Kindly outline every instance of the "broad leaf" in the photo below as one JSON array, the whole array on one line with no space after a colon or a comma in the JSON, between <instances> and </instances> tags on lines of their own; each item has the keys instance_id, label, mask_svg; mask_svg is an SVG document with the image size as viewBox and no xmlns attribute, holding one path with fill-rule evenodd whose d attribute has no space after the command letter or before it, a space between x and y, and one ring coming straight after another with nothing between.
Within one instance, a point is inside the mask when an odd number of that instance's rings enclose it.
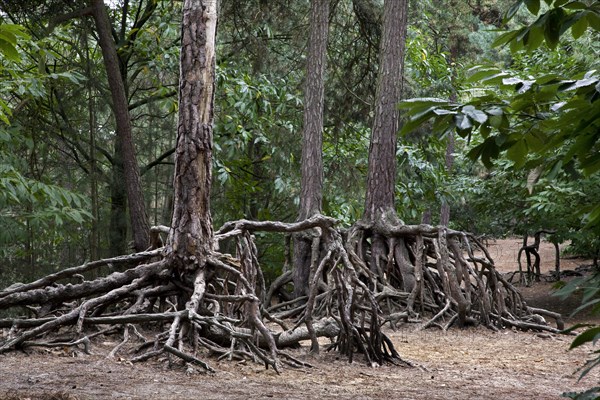
<instances>
[{"instance_id":1,"label":"broad leaf","mask_svg":"<svg viewBox=\"0 0 600 400\"><path fill-rule=\"evenodd\" d=\"M17 62L21 59L19 53L14 45L7 41L0 38L0 52L10 60Z\"/></svg>"},{"instance_id":2,"label":"broad leaf","mask_svg":"<svg viewBox=\"0 0 600 400\"><path fill-rule=\"evenodd\" d=\"M465 82L477 82L486 78L491 78L502 72L498 68L492 67L494 68L486 67L474 67L469 70L470 75Z\"/></svg>"},{"instance_id":3,"label":"broad leaf","mask_svg":"<svg viewBox=\"0 0 600 400\"><path fill-rule=\"evenodd\" d=\"M542 43L544 39L544 30L540 27L536 26L532 26L528 31L523 40L524 43L528 51L530 52L538 48Z\"/></svg>"},{"instance_id":4,"label":"broad leaf","mask_svg":"<svg viewBox=\"0 0 600 400\"><path fill-rule=\"evenodd\" d=\"M548 12L548 18L545 24L544 29L544 36L546 40L547 45L552 49L556 47L559 41L563 22L564 12L561 8L556 8Z\"/></svg>"},{"instance_id":5,"label":"broad leaf","mask_svg":"<svg viewBox=\"0 0 600 400\"><path fill-rule=\"evenodd\" d=\"M455 119L456 127L460 130L464 130L471 129L473 126L472 122L469 119L465 114L456 114Z\"/></svg>"},{"instance_id":6,"label":"broad leaf","mask_svg":"<svg viewBox=\"0 0 600 400\"><path fill-rule=\"evenodd\" d=\"M538 0L525 0L525 3L528 9L532 14L537 15L540 9L540 1Z\"/></svg>"},{"instance_id":7,"label":"broad leaf","mask_svg":"<svg viewBox=\"0 0 600 400\"><path fill-rule=\"evenodd\" d=\"M523 29L515 31L511 31L504 33L497 38L496 38L492 44L492 47L496 47L504 45L513 41L518 35L524 31L524 27Z\"/></svg>"},{"instance_id":8,"label":"broad leaf","mask_svg":"<svg viewBox=\"0 0 600 400\"><path fill-rule=\"evenodd\" d=\"M483 111L475 109L475 107L471 105L466 105L468 106L463 107L462 112L474 121L475 121L480 124L484 124L487 120L487 116Z\"/></svg>"},{"instance_id":9,"label":"broad leaf","mask_svg":"<svg viewBox=\"0 0 600 400\"><path fill-rule=\"evenodd\" d=\"M573 349L590 342L595 343L600 337L600 327L595 327L587 330L578 335L573 341L569 349Z\"/></svg>"},{"instance_id":10,"label":"broad leaf","mask_svg":"<svg viewBox=\"0 0 600 400\"><path fill-rule=\"evenodd\" d=\"M507 152L507 157L511 160L515 162L515 166L518 168L524 165L527 159L528 147L525 140L519 140L510 147Z\"/></svg>"},{"instance_id":11,"label":"broad leaf","mask_svg":"<svg viewBox=\"0 0 600 400\"><path fill-rule=\"evenodd\" d=\"M574 39L578 39L580 37L584 34L588 27L588 19L584 17L586 16L584 15L580 18L572 25L571 30L572 35Z\"/></svg>"},{"instance_id":12,"label":"broad leaf","mask_svg":"<svg viewBox=\"0 0 600 400\"><path fill-rule=\"evenodd\" d=\"M586 219L587 221L586 228L591 228L596 227L600 225L600 204L597 204L595 208L587 215Z\"/></svg>"},{"instance_id":13,"label":"broad leaf","mask_svg":"<svg viewBox=\"0 0 600 400\"><path fill-rule=\"evenodd\" d=\"M571 1L563 6L565 7L563 8L570 9L586 9L587 7L588 6L584 3L580 1Z\"/></svg>"},{"instance_id":14,"label":"broad leaf","mask_svg":"<svg viewBox=\"0 0 600 400\"><path fill-rule=\"evenodd\" d=\"M594 12L591 12L587 14L587 20L590 27L597 31L600 31L600 15Z\"/></svg>"},{"instance_id":15,"label":"broad leaf","mask_svg":"<svg viewBox=\"0 0 600 400\"><path fill-rule=\"evenodd\" d=\"M399 103L398 106L400 109L404 109L413 108L417 106L434 106L447 105L451 103L447 99L435 98L414 98L412 99L404 100Z\"/></svg>"},{"instance_id":16,"label":"broad leaf","mask_svg":"<svg viewBox=\"0 0 600 400\"><path fill-rule=\"evenodd\" d=\"M518 0L520 1L515 2L509 9L506 14L503 22L505 23L512 19L519 9L523 3L523 0Z\"/></svg>"}]
</instances>

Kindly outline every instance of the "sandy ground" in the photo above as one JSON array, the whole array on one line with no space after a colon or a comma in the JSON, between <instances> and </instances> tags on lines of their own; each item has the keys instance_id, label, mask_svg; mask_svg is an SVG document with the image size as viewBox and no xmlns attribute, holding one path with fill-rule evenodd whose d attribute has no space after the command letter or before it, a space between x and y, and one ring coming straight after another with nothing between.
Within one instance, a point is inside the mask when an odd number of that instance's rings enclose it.
<instances>
[{"instance_id":1,"label":"sandy ground","mask_svg":"<svg viewBox=\"0 0 600 400\"><path fill-rule=\"evenodd\" d=\"M580 390L600 384L600 370L595 370L579 383L576 371L594 348L588 347L567 351L573 337L509 330L494 332L484 328L453 329L445 333L436 330L416 331L416 325L405 325L388 332L402 357L416 365L412 368L387 365L376 368L367 367L360 356L351 364L331 353L323 353L316 357L307 356L305 347L293 351L294 355L312 364L314 368L286 369L280 374L253 363L219 362L213 359L207 359L217 373L208 375L178 367L170 369L166 358L139 364L130 364L125 358L107 359L106 355L121 339L116 336L94 344L91 355L80 354L76 355L54 350L0 355L0 399L176 399L191 398L214 399L537 399L559 399L563 391ZM544 282L522 290L530 303L565 312L579 304L577 300L562 302L550 295L551 284ZM510 272L517 268L516 260L520 239L490 242L490 251L500 271ZM552 246L542 246L542 269L551 271L555 266ZM574 269L582 260L563 260L563 269ZM576 319L600 323L599 317L584 314Z\"/></svg>"}]
</instances>

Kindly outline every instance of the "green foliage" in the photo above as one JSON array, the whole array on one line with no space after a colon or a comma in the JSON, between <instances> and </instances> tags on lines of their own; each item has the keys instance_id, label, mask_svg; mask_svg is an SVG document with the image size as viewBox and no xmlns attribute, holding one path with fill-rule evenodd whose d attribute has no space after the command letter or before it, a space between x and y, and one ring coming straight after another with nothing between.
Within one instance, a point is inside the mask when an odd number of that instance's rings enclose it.
<instances>
[{"instance_id":1,"label":"green foliage","mask_svg":"<svg viewBox=\"0 0 600 400\"><path fill-rule=\"evenodd\" d=\"M445 148L444 142L429 138L429 140L408 142L399 145L397 151L399 178L396 183L396 197L398 216L407 223L420 223L422 215L429 210L439 209L442 200L450 200L452 194L448 184L451 180L443 162L436 161L443 160Z\"/></svg>"},{"instance_id":2,"label":"green foliage","mask_svg":"<svg viewBox=\"0 0 600 400\"><path fill-rule=\"evenodd\" d=\"M18 50L18 45L20 40L29 40L30 36L27 34L22 26L15 24L0 23L0 54L7 59L16 62L21 61L21 56Z\"/></svg>"},{"instance_id":3,"label":"green foliage","mask_svg":"<svg viewBox=\"0 0 600 400\"><path fill-rule=\"evenodd\" d=\"M56 184L51 184L49 178L43 178L36 173L36 166L40 161L38 154L43 151L32 136L16 121L17 117L13 113L13 108L46 97L54 84L68 82L78 86L84 78L79 73L64 71L50 71L43 68L44 63L31 64L29 59L32 55L45 60L54 57L54 53L47 50L44 40L36 41L18 25L2 24L0 28L0 73L4 79L0 85L1 101L0 117L6 126L0 128L0 226L0 260L7 265L0 277L2 285L15 279L32 278L33 271L16 271L18 267L26 264L32 267L45 262L36 258L50 249L55 249L66 240L80 235L79 229L90 221L89 204L87 197Z\"/></svg>"},{"instance_id":4,"label":"green foliage","mask_svg":"<svg viewBox=\"0 0 600 400\"><path fill-rule=\"evenodd\" d=\"M582 305L572 313L574 314L584 309L591 308L594 313L600 313L600 299L598 296L600 293L600 273L596 272L595 274L589 276L576 278L567 283L554 293L555 295L563 299L580 292L583 294ZM586 328L583 332L579 333L572 342L569 349L573 349L586 344L596 345L600 337L600 326L585 324L578 324L568 329L565 333L571 332L579 328ZM564 393L563 397L579 400L597 399L600 398L600 387L594 387L584 392L574 392ZM579 379L583 379L590 371L600 365L600 350L596 350L591 353L591 356L579 370L580 374Z\"/></svg>"},{"instance_id":5,"label":"green foliage","mask_svg":"<svg viewBox=\"0 0 600 400\"><path fill-rule=\"evenodd\" d=\"M431 98L411 99L401 103L409 119L401 131L405 134L432 120L432 129L440 134L453 131L470 141L474 132L478 132L482 140L477 142L468 153L470 159L482 161L486 167L491 168L494 160L504 154L518 168L532 169L542 166L552 178L560 168L568 170L578 169L586 176L594 175L600 168L600 148L598 143L600 126L600 75L593 70L568 77L555 73L545 74L536 78L514 71L489 66L470 69L469 82L474 83L469 92L479 94L462 102L452 102L445 99ZM600 220L600 212L598 207L587 211L588 226L596 226Z\"/></svg>"},{"instance_id":6,"label":"green foliage","mask_svg":"<svg viewBox=\"0 0 600 400\"><path fill-rule=\"evenodd\" d=\"M18 45L20 40L28 40L29 37L21 26L13 24L0 23L0 71L3 75L6 71L6 62L18 62L22 59L18 50ZM8 125L11 112L9 105L2 96L0 99L0 120Z\"/></svg>"},{"instance_id":7,"label":"green foliage","mask_svg":"<svg viewBox=\"0 0 600 400\"><path fill-rule=\"evenodd\" d=\"M519 29L506 32L498 37L494 43L495 46L508 44L513 52L525 49L529 51L535 50L544 42L551 50L557 47L562 35L570 30L574 39L578 39L585 33L588 28L593 31L600 31L600 1L585 1L545 0L548 7L534 22ZM524 4L530 13L537 16L541 9L540 0L519 0L513 4L503 20L507 22L514 17L519 8Z\"/></svg>"},{"instance_id":8,"label":"green foliage","mask_svg":"<svg viewBox=\"0 0 600 400\"><path fill-rule=\"evenodd\" d=\"M499 108L503 113L514 117L505 123L490 127L483 123L479 125L482 136L488 136L481 147L474 149L472 155L485 161L497 157L500 151L507 150L506 155L518 166L525 166L533 161L539 165L545 165L551 178L562 167L572 171L576 168L589 177L597 177L600 166L600 76L595 69L584 69L567 75L553 73L532 77L502 76L506 72L478 73L477 81L500 79L503 85L514 85L515 93L509 96ZM545 0L548 8L532 23L502 35L496 40L495 45L508 44L513 52L524 49L532 53L544 43L551 49L557 48L563 34L570 30L574 40L579 40L589 28L596 39L600 30L600 1L587 1ZM573 280L558 291L557 295L568 296L579 290L583 291L583 305L577 310L588 307L598 308L599 301L596 297L600 291L600 276L594 276ZM593 208L584 208L585 227L592 242L597 242L598 232L600 228L600 204L597 198L591 202ZM592 327L579 334L570 347L575 348L587 343L595 344L600 335L600 328ZM530 13L537 15L541 9L539 0L522 0L515 3L505 17L505 21L510 20L522 4L526 5ZM597 399L600 390L596 387L582 393L568 393L563 396L576 399ZM600 363L600 350L596 350L592 359L588 360L581 371L581 378ZM550 196L542 191L538 193L538 209L553 208ZM594 244L597 254L598 244ZM549 157L551 162L544 162Z\"/></svg>"},{"instance_id":9,"label":"green foliage","mask_svg":"<svg viewBox=\"0 0 600 400\"><path fill-rule=\"evenodd\" d=\"M0 258L7 257L10 252L11 244L25 241L29 229L35 229L39 234L58 229L72 223L79 225L83 224L91 219L90 213L86 211L89 207L89 200L85 197L56 185L49 184L38 180L29 178L18 169L19 164L23 167L22 163L15 159L15 155L21 151L20 146L31 149L33 142L18 136L19 131L15 129L10 130L0 129L0 222L4 229L0 233Z\"/></svg>"},{"instance_id":10,"label":"green foliage","mask_svg":"<svg viewBox=\"0 0 600 400\"><path fill-rule=\"evenodd\" d=\"M569 398L575 400L600 400L600 387L594 387L582 392L569 392L563 393L562 397Z\"/></svg>"},{"instance_id":11,"label":"green foliage","mask_svg":"<svg viewBox=\"0 0 600 400\"><path fill-rule=\"evenodd\" d=\"M264 219L281 218L290 208L284 201L295 196L295 177L287 172L293 170L299 159L292 151L292 145L299 143L299 135L296 131L298 124L297 120L301 106L300 95L291 82L280 79L273 80L265 75L253 76L232 64L219 66L217 84L220 90L216 100L216 106L220 111L217 115L215 130L215 193L219 193L223 207L219 209L219 218L223 220L241 218ZM281 204L282 209L277 210L276 204Z\"/></svg>"},{"instance_id":12,"label":"green foliage","mask_svg":"<svg viewBox=\"0 0 600 400\"><path fill-rule=\"evenodd\" d=\"M470 158L482 160L486 166L491 167L491 161L505 151L508 158L515 162L517 167L522 167L529 161L527 155L532 152L541 162L541 157L560 148L564 154L560 162L567 164L577 157L585 174L592 174L600 169L597 144L600 121L600 76L593 71L589 71L578 79L568 79L555 74L542 76L536 79L527 79L494 67L475 67L469 81L476 81L481 86L471 89L482 91L483 95L464 103L456 103L436 98L413 99L402 102L400 107L408 109L409 122L404 125L402 132L406 134L430 119L434 119L433 130L443 133L454 129L462 138L470 138L474 131L478 131L485 140L470 151ZM507 98L505 90L514 91Z\"/></svg>"},{"instance_id":13,"label":"green foliage","mask_svg":"<svg viewBox=\"0 0 600 400\"><path fill-rule=\"evenodd\" d=\"M323 195L323 212L335 218L344 226L349 226L362 217L364 202L364 192L365 174L368 162L368 153L364 150L368 148L370 128L361 123L354 123L348 122L336 131L326 128L324 134L323 157L325 173L324 180L325 189Z\"/></svg>"},{"instance_id":14,"label":"green foliage","mask_svg":"<svg viewBox=\"0 0 600 400\"><path fill-rule=\"evenodd\" d=\"M299 179L298 168L300 156L293 150L299 147L300 135L298 128L302 108L301 95L292 76L287 80L262 74L251 74L242 63L224 62L217 69L217 75L216 112L214 150L214 173L212 201L216 205L213 209L213 219L218 226L228 220L244 218L266 220L293 220L296 216L294 200L298 197ZM284 249L280 237L267 234L258 234L257 239L261 263L266 280L270 281L279 275L284 262Z\"/></svg>"}]
</instances>

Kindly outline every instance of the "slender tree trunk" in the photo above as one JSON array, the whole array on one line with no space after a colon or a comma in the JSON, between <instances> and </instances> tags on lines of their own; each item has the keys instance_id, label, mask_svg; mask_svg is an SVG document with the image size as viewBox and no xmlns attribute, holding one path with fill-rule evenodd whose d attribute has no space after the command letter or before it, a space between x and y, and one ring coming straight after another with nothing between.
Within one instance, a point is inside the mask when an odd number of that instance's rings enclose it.
<instances>
[{"instance_id":1,"label":"slender tree trunk","mask_svg":"<svg viewBox=\"0 0 600 400\"><path fill-rule=\"evenodd\" d=\"M210 210L210 201L213 124L213 111L215 68L215 40L217 19L216 8L216 0L186 0L184 6L180 63L179 102L179 116L175 162L174 191L174 210L169 241L171 247L170 256L173 267L181 272L196 271L204 267L207 255L211 249L213 231Z\"/></svg>"},{"instance_id":2,"label":"slender tree trunk","mask_svg":"<svg viewBox=\"0 0 600 400\"><path fill-rule=\"evenodd\" d=\"M445 165L447 173L451 173L454 162L455 140L454 133L451 129L448 134L447 139L445 157ZM450 206L445 198L442 202L440 213L440 225L444 226L448 226L450 219ZM454 65L458 55L458 45L455 37L450 49L450 61L451 65ZM453 88L450 97L451 101L457 101L457 94L453 84ZM451 74L451 82L455 81L456 72L454 67Z\"/></svg>"},{"instance_id":3,"label":"slender tree trunk","mask_svg":"<svg viewBox=\"0 0 600 400\"><path fill-rule=\"evenodd\" d=\"M445 164L446 170L450 175L454 161L454 150L455 146L454 139L455 141L454 134L451 130L447 137L446 149L445 158ZM447 200L443 198L442 202L440 214L440 225L448 226L450 218L450 206Z\"/></svg>"},{"instance_id":4,"label":"slender tree trunk","mask_svg":"<svg viewBox=\"0 0 600 400\"><path fill-rule=\"evenodd\" d=\"M115 144L111 175L110 194L111 209L110 214L109 239L109 251L111 256L116 256L124 254L127 249L127 217L126 213L127 203L127 195L124 180L123 164L121 159L120 142L117 137Z\"/></svg>"},{"instance_id":5,"label":"slender tree trunk","mask_svg":"<svg viewBox=\"0 0 600 400\"><path fill-rule=\"evenodd\" d=\"M312 0L310 18L311 23L308 46L307 68L306 72L303 126L303 139L301 163L301 189L299 214L298 221L303 220L321 212L322 208L323 170L322 150L323 134L324 80L325 76L329 18L329 0ZM312 239L295 234L294 239L294 271L293 276L295 297L306 294L309 284Z\"/></svg>"},{"instance_id":6,"label":"slender tree trunk","mask_svg":"<svg viewBox=\"0 0 600 400\"><path fill-rule=\"evenodd\" d=\"M149 245L149 226L134 145L132 135L132 130L124 84L121 74L115 44L112 38L110 23L103 0L90 0L93 8L93 16L96 23L99 42L102 52L112 98L112 106L117 128L117 139L120 143L121 157L123 166L134 246L136 251L144 250Z\"/></svg>"},{"instance_id":7,"label":"slender tree trunk","mask_svg":"<svg viewBox=\"0 0 600 400\"><path fill-rule=\"evenodd\" d=\"M373 221L390 212L394 214L396 163L396 136L399 125L399 113L397 105L401 97L403 66L407 22L408 0L386 0L384 6L384 22L380 54L380 65L379 70L375 112L369 151L367 186L364 216L365 220Z\"/></svg>"},{"instance_id":8,"label":"slender tree trunk","mask_svg":"<svg viewBox=\"0 0 600 400\"><path fill-rule=\"evenodd\" d=\"M90 182L92 223L90 233L90 260L98 260L98 246L99 242L98 237L99 212L98 211L98 187L96 169L96 153L95 149L96 131L95 127L96 123L96 119L93 94L90 86L88 93L88 105L89 121L90 161Z\"/></svg>"},{"instance_id":9,"label":"slender tree trunk","mask_svg":"<svg viewBox=\"0 0 600 400\"><path fill-rule=\"evenodd\" d=\"M92 61L90 56L89 41L89 25L87 20L84 20L84 37L86 57L86 71L88 79L87 89L88 93L88 113L89 135L89 147L90 159L89 163L91 206L92 222L90 232L90 260L97 260L99 257L98 251L99 245L99 235L98 231L99 219L98 190L96 156L96 113L92 80L91 77L91 67Z\"/></svg>"}]
</instances>

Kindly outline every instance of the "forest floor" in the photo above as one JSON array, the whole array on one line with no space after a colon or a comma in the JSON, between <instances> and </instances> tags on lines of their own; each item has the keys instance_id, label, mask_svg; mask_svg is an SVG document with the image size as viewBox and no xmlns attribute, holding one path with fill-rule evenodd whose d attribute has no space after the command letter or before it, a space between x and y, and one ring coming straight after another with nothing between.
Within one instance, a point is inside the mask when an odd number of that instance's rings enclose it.
<instances>
[{"instance_id":1,"label":"forest floor","mask_svg":"<svg viewBox=\"0 0 600 400\"><path fill-rule=\"evenodd\" d=\"M507 330L496 332L484 328L452 329L445 333L438 330L416 331L417 325L411 324L387 330L402 357L417 366L413 368L386 365L376 368L367 367L360 356L350 365L345 358L331 353L323 353L316 357L306 355L307 346L290 352L311 364L313 368L297 369L285 368L280 375L257 364L207 360L218 372L208 375L169 367L166 359L132 365L124 358L109 359L105 357L121 339L116 337L93 343L91 355L81 354L75 355L55 350L0 355L0 399L180 399L187 398L220 399L442 399L559 399L564 391L582 390L600 384L600 369L594 370L579 383L576 371L595 348L588 346L568 351L573 336ZM521 289L529 304L568 314L581 303L579 299L563 301L551 295L552 283L543 282ZM508 273L517 269L517 255L521 239L507 239L489 243L489 250L499 270ZM541 243L542 273L554 270L554 251L552 245ZM565 319L568 325L578 322L600 323L600 317L587 314ZM572 270L590 261L563 258L560 268Z\"/></svg>"}]
</instances>

